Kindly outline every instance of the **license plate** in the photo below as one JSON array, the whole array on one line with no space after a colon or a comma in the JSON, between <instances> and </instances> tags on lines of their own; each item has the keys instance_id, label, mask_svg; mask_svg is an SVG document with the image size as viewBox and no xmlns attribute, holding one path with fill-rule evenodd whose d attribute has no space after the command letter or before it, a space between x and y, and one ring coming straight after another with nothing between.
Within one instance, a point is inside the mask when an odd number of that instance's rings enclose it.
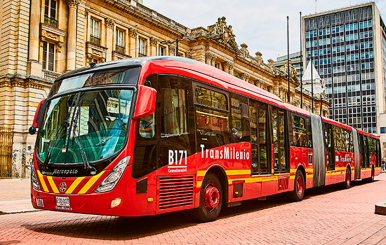
<instances>
[{"instance_id":1,"label":"license plate","mask_svg":"<svg viewBox=\"0 0 386 245\"><path fill-rule=\"evenodd\" d=\"M56 206L61 207L70 207L70 201L69 197L64 197L56 196Z\"/></svg>"},{"instance_id":2,"label":"license plate","mask_svg":"<svg viewBox=\"0 0 386 245\"><path fill-rule=\"evenodd\" d=\"M36 202L37 206L42 207L44 207L44 204L43 199L39 198L34 199L36 200Z\"/></svg>"}]
</instances>

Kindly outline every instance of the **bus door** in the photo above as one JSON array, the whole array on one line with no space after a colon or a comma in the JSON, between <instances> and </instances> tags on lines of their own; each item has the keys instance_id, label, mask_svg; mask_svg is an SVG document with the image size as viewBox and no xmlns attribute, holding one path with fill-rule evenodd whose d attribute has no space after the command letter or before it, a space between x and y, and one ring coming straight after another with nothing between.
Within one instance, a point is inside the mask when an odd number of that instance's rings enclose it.
<instances>
[{"instance_id":1,"label":"bus door","mask_svg":"<svg viewBox=\"0 0 386 245\"><path fill-rule=\"evenodd\" d=\"M334 144L333 139L334 141L333 132L333 128L331 124L325 123L324 126L324 133L326 154L326 163L327 171L331 171L335 170L335 165L334 148Z\"/></svg>"},{"instance_id":2,"label":"bus door","mask_svg":"<svg viewBox=\"0 0 386 245\"><path fill-rule=\"evenodd\" d=\"M166 75L158 75L158 93L156 113L158 129L159 131L159 155L157 165L158 168L168 165L168 173L195 174L195 168L188 169L188 162L187 158L191 155L195 153L194 134L189 127L189 110L193 109L192 103L191 80L180 76Z\"/></svg>"},{"instance_id":3,"label":"bus door","mask_svg":"<svg viewBox=\"0 0 386 245\"><path fill-rule=\"evenodd\" d=\"M360 157L360 151L361 147L360 146L360 142L359 135L356 129L354 127L353 129L353 138L354 148L355 166L355 179L360 179L361 171L361 167L360 169L361 164Z\"/></svg>"},{"instance_id":4,"label":"bus door","mask_svg":"<svg viewBox=\"0 0 386 245\"><path fill-rule=\"evenodd\" d=\"M271 157L270 150L268 146L267 128L267 105L265 104L250 100L249 108L250 114L251 142L251 150L252 154L251 161L251 171L252 175L271 175Z\"/></svg>"},{"instance_id":5,"label":"bus door","mask_svg":"<svg viewBox=\"0 0 386 245\"><path fill-rule=\"evenodd\" d=\"M358 133L359 145L360 158L361 164L361 169L364 168L365 168L365 163L364 146L364 136L362 134Z\"/></svg>"},{"instance_id":6,"label":"bus door","mask_svg":"<svg viewBox=\"0 0 386 245\"><path fill-rule=\"evenodd\" d=\"M364 168L370 168L370 160L369 151L368 138L367 136L363 136L363 150L364 164Z\"/></svg>"},{"instance_id":7,"label":"bus door","mask_svg":"<svg viewBox=\"0 0 386 245\"><path fill-rule=\"evenodd\" d=\"M382 166L381 156L381 152L380 141L379 139L376 140L377 144L376 142L377 146L377 156L376 154L377 161L377 165L375 166L380 167Z\"/></svg>"},{"instance_id":8,"label":"bus door","mask_svg":"<svg viewBox=\"0 0 386 245\"><path fill-rule=\"evenodd\" d=\"M289 138L285 136L288 135L288 125L287 121L287 116L284 110L272 106L272 112L271 116L272 122L272 135L273 157L273 165L274 173L276 174L289 173L290 169L290 166L287 154L289 142L287 144L288 139Z\"/></svg>"}]
</instances>

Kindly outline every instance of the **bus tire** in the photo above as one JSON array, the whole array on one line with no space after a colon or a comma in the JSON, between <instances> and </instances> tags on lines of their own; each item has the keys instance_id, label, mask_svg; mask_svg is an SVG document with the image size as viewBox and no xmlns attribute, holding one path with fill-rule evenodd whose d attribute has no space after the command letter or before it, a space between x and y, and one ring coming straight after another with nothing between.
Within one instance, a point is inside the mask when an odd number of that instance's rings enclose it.
<instances>
[{"instance_id":1,"label":"bus tire","mask_svg":"<svg viewBox=\"0 0 386 245\"><path fill-rule=\"evenodd\" d=\"M371 177L365 179L363 180L367 183L373 182L375 177L374 167L372 165L371 172Z\"/></svg>"},{"instance_id":2,"label":"bus tire","mask_svg":"<svg viewBox=\"0 0 386 245\"><path fill-rule=\"evenodd\" d=\"M342 184L342 187L345 189L349 189L351 186L351 173L349 167L348 169L347 167L345 176L345 180Z\"/></svg>"},{"instance_id":3,"label":"bus tire","mask_svg":"<svg viewBox=\"0 0 386 245\"><path fill-rule=\"evenodd\" d=\"M375 173L374 166L372 166L371 173L371 177L369 178L369 182L373 182L375 177Z\"/></svg>"},{"instance_id":4,"label":"bus tire","mask_svg":"<svg viewBox=\"0 0 386 245\"><path fill-rule=\"evenodd\" d=\"M207 222L215 220L219 216L222 206L223 200L223 196L221 184L217 176L213 173L208 173L204 180L201 188L200 197L200 206L197 208L192 210L192 216L197 220L201 222Z\"/></svg>"},{"instance_id":5,"label":"bus tire","mask_svg":"<svg viewBox=\"0 0 386 245\"><path fill-rule=\"evenodd\" d=\"M303 174L302 171L298 170L297 170L294 182L294 190L288 193L288 196L291 201L296 201L294 202L300 201L304 198L305 190L305 179Z\"/></svg>"}]
</instances>

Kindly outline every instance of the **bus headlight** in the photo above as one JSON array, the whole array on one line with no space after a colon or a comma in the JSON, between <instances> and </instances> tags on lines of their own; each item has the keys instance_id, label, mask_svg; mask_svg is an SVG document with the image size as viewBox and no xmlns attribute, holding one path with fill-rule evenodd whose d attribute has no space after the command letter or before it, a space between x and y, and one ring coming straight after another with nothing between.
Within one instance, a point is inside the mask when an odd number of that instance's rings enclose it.
<instances>
[{"instance_id":1,"label":"bus headlight","mask_svg":"<svg viewBox=\"0 0 386 245\"><path fill-rule=\"evenodd\" d=\"M100 184L95 190L95 192L106 192L112 190L116 185L120 179L130 159L130 156L126 156L128 157L123 158L114 168L110 173Z\"/></svg>"},{"instance_id":2,"label":"bus headlight","mask_svg":"<svg viewBox=\"0 0 386 245\"><path fill-rule=\"evenodd\" d=\"M37 178L34 166L32 166L31 169L31 180L33 188L33 189L38 190L40 190L40 186Z\"/></svg>"}]
</instances>

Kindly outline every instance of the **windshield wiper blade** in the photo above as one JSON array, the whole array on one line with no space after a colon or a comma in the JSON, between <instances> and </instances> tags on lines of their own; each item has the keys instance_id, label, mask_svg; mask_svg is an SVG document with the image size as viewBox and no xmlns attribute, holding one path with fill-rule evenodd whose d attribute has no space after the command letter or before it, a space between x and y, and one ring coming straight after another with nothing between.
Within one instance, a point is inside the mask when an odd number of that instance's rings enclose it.
<instances>
[{"instance_id":1,"label":"windshield wiper blade","mask_svg":"<svg viewBox=\"0 0 386 245\"><path fill-rule=\"evenodd\" d=\"M84 167L86 170L90 170L90 174L93 175L95 175L97 171L98 170L94 169L96 168L91 166L87 158L86 153L80 140L80 136L74 138L80 149L81 156Z\"/></svg>"},{"instance_id":2,"label":"windshield wiper blade","mask_svg":"<svg viewBox=\"0 0 386 245\"><path fill-rule=\"evenodd\" d=\"M85 170L90 171L90 174L95 175L97 171L94 167L92 167L88 161L86 153L80 139L80 134L77 130L78 127L80 131L80 127L77 126L78 120L79 118L79 125L80 123L80 105L82 100L80 100L80 94L79 94L74 110L73 115L70 126L68 138L70 138L72 132L73 138L73 139L79 147L83 165ZM67 146L67 151L68 149L68 144ZM77 135L74 134L78 133L77 134Z\"/></svg>"}]
</instances>

